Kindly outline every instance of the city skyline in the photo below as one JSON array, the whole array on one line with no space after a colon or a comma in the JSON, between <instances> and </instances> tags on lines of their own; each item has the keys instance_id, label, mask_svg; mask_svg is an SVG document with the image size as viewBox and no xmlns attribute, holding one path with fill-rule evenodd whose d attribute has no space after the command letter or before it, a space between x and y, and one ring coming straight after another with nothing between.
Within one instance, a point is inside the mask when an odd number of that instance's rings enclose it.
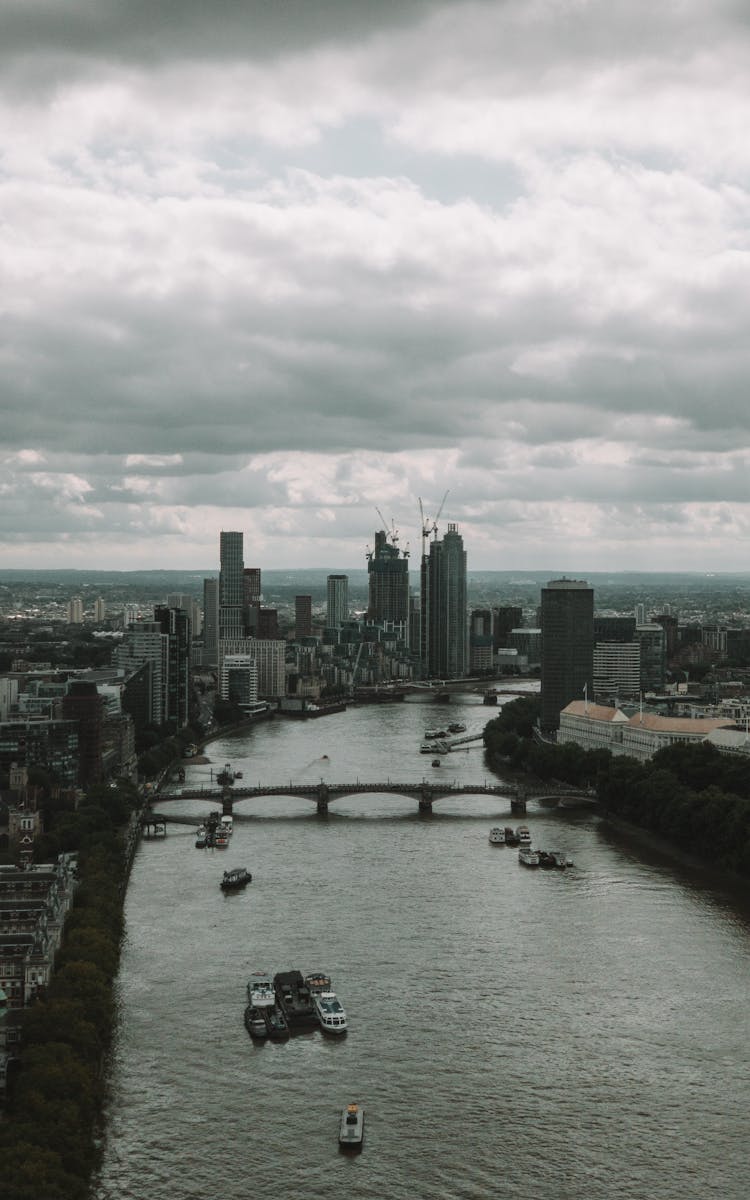
<instances>
[{"instance_id":1,"label":"city skyline","mask_svg":"<svg viewBox=\"0 0 750 1200\"><path fill-rule=\"evenodd\" d=\"M381 509L419 562L419 498L433 518L448 490L440 531L459 524L472 570L632 571L740 571L750 534L746 305L750 204L747 139L750 28L736 0L586 3L575 0L406 0L398 6L308 0L273 6L253 0L138 6L70 0L62 23L54 5L12 3L4 11L0 82L3 308L0 568L186 569L214 561L216 529L244 530L248 560L273 570L318 565L345 571L363 562Z\"/></svg>"}]
</instances>

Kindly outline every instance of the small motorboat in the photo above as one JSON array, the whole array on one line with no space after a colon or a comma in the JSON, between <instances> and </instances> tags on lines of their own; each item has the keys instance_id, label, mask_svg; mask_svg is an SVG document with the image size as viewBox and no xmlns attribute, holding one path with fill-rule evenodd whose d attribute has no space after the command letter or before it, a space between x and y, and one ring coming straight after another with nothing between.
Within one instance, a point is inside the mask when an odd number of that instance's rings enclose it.
<instances>
[{"instance_id":1,"label":"small motorboat","mask_svg":"<svg viewBox=\"0 0 750 1200\"><path fill-rule=\"evenodd\" d=\"M362 1146L364 1131L364 1111L357 1103L350 1103L342 1111L339 1134L339 1144L344 1147L357 1148Z\"/></svg>"},{"instance_id":2,"label":"small motorboat","mask_svg":"<svg viewBox=\"0 0 750 1200\"><path fill-rule=\"evenodd\" d=\"M222 891L228 891L235 890L243 887L247 884L252 881L252 874L244 868L234 868L224 872L220 885Z\"/></svg>"},{"instance_id":3,"label":"small motorboat","mask_svg":"<svg viewBox=\"0 0 750 1200\"><path fill-rule=\"evenodd\" d=\"M435 759L431 762L432 767L441 767L441 763L440 759Z\"/></svg>"},{"instance_id":4,"label":"small motorboat","mask_svg":"<svg viewBox=\"0 0 750 1200\"><path fill-rule=\"evenodd\" d=\"M262 1011L250 1005L245 1008L244 1018L245 1026L252 1037L263 1039L268 1036L268 1031L264 1015Z\"/></svg>"}]
</instances>

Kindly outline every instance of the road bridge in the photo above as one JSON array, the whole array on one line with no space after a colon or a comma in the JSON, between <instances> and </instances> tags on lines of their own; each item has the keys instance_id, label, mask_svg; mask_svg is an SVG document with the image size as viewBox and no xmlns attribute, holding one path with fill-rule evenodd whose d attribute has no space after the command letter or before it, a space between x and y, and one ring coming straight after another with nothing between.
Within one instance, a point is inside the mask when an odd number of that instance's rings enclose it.
<instances>
[{"instance_id":1,"label":"road bridge","mask_svg":"<svg viewBox=\"0 0 750 1200\"><path fill-rule=\"evenodd\" d=\"M523 815L526 811L526 796L520 790L507 784L471 783L466 784L450 781L440 783L424 780L417 782L394 782L390 780L376 782L356 781L349 783L295 783L249 786L182 788L177 793L158 792L158 802L160 806L171 800L197 799L220 803L224 814L231 814L238 802L257 798L280 797L300 797L315 803L319 813L326 813L331 802L339 798L375 794L394 794L416 799L420 812L431 812L433 803L445 798L466 795L494 796L509 799L511 813Z\"/></svg>"}]
</instances>

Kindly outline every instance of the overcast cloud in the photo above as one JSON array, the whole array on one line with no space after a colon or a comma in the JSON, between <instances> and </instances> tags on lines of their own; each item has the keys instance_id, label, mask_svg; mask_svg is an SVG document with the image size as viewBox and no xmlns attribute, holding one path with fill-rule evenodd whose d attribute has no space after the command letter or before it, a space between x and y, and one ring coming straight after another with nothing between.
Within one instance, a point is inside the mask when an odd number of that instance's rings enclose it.
<instances>
[{"instance_id":1,"label":"overcast cloud","mask_svg":"<svg viewBox=\"0 0 750 1200\"><path fill-rule=\"evenodd\" d=\"M217 562L219 529L244 529L247 565L361 567L381 510L418 554L420 496L429 515L449 488L441 522L458 521L473 570L747 569L750 339L750 19L741 0L496 0L492 3L370 0L66 0L0 0L0 455L0 567L210 568Z\"/></svg>"}]
</instances>

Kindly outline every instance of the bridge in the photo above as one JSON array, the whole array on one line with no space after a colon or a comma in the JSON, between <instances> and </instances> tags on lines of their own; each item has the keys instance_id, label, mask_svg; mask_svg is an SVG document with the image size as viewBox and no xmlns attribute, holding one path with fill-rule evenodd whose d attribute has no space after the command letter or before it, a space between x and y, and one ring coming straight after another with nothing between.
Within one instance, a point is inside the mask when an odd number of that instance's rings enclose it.
<instances>
[{"instance_id":1,"label":"bridge","mask_svg":"<svg viewBox=\"0 0 750 1200\"><path fill-rule=\"evenodd\" d=\"M357 780L351 783L309 783L247 786L183 788L177 793L158 792L158 802L160 806L171 800L193 799L220 802L224 814L231 815L238 800L273 797L300 797L315 803L319 813L326 814L331 801L344 797L368 794L391 794L416 798L420 812L429 814L435 801L461 795L480 795L506 798L510 795L511 813L523 815L526 811L526 795L512 785L480 783L463 784L450 781L439 783L424 780L417 782L393 782L389 780L372 783Z\"/></svg>"}]
</instances>

